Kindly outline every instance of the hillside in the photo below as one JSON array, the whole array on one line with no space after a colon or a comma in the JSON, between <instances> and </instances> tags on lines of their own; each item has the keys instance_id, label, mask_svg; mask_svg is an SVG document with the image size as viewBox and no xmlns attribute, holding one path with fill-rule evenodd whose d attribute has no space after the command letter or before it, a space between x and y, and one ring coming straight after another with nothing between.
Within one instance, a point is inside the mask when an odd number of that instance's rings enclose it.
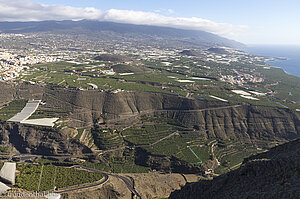
<instances>
[{"instance_id":1,"label":"hillside","mask_svg":"<svg viewBox=\"0 0 300 199\"><path fill-rule=\"evenodd\" d=\"M95 60L104 61L118 62L122 62L131 61L131 59L129 57L118 55L104 54L102 54L94 58Z\"/></svg>"},{"instance_id":2,"label":"hillside","mask_svg":"<svg viewBox=\"0 0 300 199\"><path fill-rule=\"evenodd\" d=\"M201 173L205 170L212 169L217 173L224 173L228 167L236 167L245 157L267 149L278 144L286 142L299 137L300 119L299 113L286 109L274 107L234 104L215 101L205 101L161 93L143 92L126 92L114 93L91 90L85 91L70 89L62 89L46 86L41 88L35 85L19 84L21 85L2 84L3 88L10 88L0 99L2 103L12 100L21 99L41 99L46 104L39 107L35 117L61 117L59 123L55 129L41 129L37 127L28 127L23 125L2 123L0 131L4 132L2 140L3 145L7 146L11 143L20 153L48 154L71 153L83 153L88 150L101 150L106 151L106 161L101 160L102 168L107 160L112 168L104 168L120 172L135 172L135 168L144 173L150 169L166 172ZM205 163L201 166L194 164L197 160L186 146L191 146ZM12 137L18 137L18 144ZM41 139L46 142L37 143ZM66 143L60 140L69 140ZM221 165L216 164L219 160ZM128 166L119 167L124 164Z\"/></svg>"},{"instance_id":3,"label":"hillside","mask_svg":"<svg viewBox=\"0 0 300 199\"><path fill-rule=\"evenodd\" d=\"M39 127L30 127L18 124L6 123L0 121L0 133L1 131L0 140L1 146L11 146L15 148L19 152L23 154L30 154L47 155L70 154L74 154L91 153L91 150L77 141L70 138L70 136L64 131L59 131L55 129Z\"/></svg>"},{"instance_id":4,"label":"hillside","mask_svg":"<svg viewBox=\"0 0 300 199\"><path fill-rule=\"evenodd\" d=\"M124 92L116 94L93 91L74 91L48 90L44 94L43 99L47 102L48 106L60 108L72 112L72 118L84 121L88 123L99 120L104 114L107 121L114 121L111 119L117 119L129 117L143 112L147 113L158 114L162 113L166 116L180 121L185 125L189 127L199 126L203 130L208 138L233 139L242 139L246 140L259 138L262 139L280 140L280 138L291 139L298 137L300 125L299 127L300 114L286 109L262 106L231 106L225 103L220 102L204 101L194 99L190 99L161 93L133 92ZM216 107L229 107L219 109ZM191 111L203 109L203 111Z\"/></svg>"},{"instance_id":5,"label":"hillside","mask_svg":"<svg viewBox=\"0 0 300 199\"><path fill-rule=\"evenodd\" d=\"M300 163L300 139L272 148L270 151L253 156L245 160L240 168L236 170L220 176L210 181L200 181L196 183L192 183L185 186L180 190L172 193L169 198L172 199L185 199L216 198L220 199L231 198L291 198L298 198L300 193L299 189L300 179L299 173Z\"/></svg>"},{"instance_id":6,"label":"hillside","mask_svg":"<svg viewBox=\"0 0 300 199\"><path fill-rule=\"evenodd\" d=\"M189 30L185 30L172 28L152 26L126 24L109 22L105 22L86 20L79 21L52 21L30 22L0 22L0 31L4 33L25 33L46 32L50 33L87 34L100 36L101 38L111 36L127 38L141 38L144 40L160 41L163 43L168 42L173 42L188 45L200 45L205 47L218 45L219 46L238 47L243 46L242 44L216 35L203 31Z\"/></svg>"}]
</instances>

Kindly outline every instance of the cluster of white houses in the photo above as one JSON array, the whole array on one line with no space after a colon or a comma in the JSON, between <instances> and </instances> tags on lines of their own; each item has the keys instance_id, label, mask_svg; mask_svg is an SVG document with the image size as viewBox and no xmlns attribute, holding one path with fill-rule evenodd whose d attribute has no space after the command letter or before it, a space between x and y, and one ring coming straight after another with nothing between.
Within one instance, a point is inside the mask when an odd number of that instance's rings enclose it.
<instances>
[{"instance_id":1,"label":"cluster of white houses","mask_svg":"<svg viewBox=\"0 0 300 199\"><path fill-rule=\"evenodd\" d=\"M56 57L46 56L47 55L31 56L24 56L20 55L12 54L8 52L0 52L0 80L12 80L20 76L23 72L28 66L40 63L45 63L58 61Z\"/></svg>"}]
</instances>

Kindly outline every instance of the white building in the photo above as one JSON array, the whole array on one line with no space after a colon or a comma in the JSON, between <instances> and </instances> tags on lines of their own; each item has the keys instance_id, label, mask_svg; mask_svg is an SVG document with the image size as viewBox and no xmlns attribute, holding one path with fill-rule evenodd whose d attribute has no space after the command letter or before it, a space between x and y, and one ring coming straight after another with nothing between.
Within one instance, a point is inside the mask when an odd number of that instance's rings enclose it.
<instances>
[{"instance_id":1,"label":"white building","mask_svg":"<svg viewBox=\"0 0 300 199\"><path fill-rule=\"evenodd\" d=\"M5 162L0 172L0 178L4 181L9 183L13 185L15 184L15 179L16 167L16 163L6 162Z\"/></svg>"}]
</instances>

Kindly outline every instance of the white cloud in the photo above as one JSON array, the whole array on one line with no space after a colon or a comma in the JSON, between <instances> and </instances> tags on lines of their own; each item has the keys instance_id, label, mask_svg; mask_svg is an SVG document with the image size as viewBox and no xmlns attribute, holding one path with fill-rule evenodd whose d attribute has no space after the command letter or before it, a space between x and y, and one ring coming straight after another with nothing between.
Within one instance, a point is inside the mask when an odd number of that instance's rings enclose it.
<instances>
[{"instance_id":1,"label":"white cloud","mask_svg":"<svg viewBox=\"0 0 300 199\"><path fill-rule=\"evenodd\" d=\"M101 20L117 22L126 23L138 24L149 25L153 25L171 27L185 29L202 30L224 36L233 37L248 28L245 26L228 24L226 23L218 23L208 20L194 17L190 18L176 17L164 16L160 14L151 12L147 12L126 10L120 10L112 9L104 12L102 16Z\"/></svg>"},{"instance_id":2,"label":"white cloud","mask_svg":"<svg viewBox=\"0 0 300 199\"><path fill-rule=\"evenodd\" d=\"M69 6L57 5L47 5L36 3L31 2L27 0L13 0L9 1L5 0L0 0L0 21L28 21L51 20L68 20L75 19L73 20L86 19L98 19L102 16L102 11L98 9L90 7L84 8L77 8Z\"/></svg>"},{"instance_id":3,"label":"white cloud","mask_svg":"<svg viewBox=\"0 0 300 199\"><path fill-rule=\"evenodd\" d=\"M229 23L218 23L205 19L194 17L190 18L166 16L162 15L160 10L152 12L147 12L127 10L122 10L112 9L105 11L100 10L92 7L80 8L70 6L58 5L49 5L34 3L28 0L0 0L0 21L28 21L51 20L71 20L90 19L104 21L110 21L115 22L148 25L153 25L178 28L185 29L202 30L224 36L233 38L248 27L245 26L228 24ZM171 14L175 12L168 8L167 13Z\"/></svg>"},{"instance_id":4,"label":"white cloud","mask_svg":"<svg viewBox=\"0 0 300 199\"><path fill-rule=\"evenodd\" d=\"M171 9L169 9L167 10L169 14L171 14L175 13L175 11Z\"/></svg>"}]
</instances>

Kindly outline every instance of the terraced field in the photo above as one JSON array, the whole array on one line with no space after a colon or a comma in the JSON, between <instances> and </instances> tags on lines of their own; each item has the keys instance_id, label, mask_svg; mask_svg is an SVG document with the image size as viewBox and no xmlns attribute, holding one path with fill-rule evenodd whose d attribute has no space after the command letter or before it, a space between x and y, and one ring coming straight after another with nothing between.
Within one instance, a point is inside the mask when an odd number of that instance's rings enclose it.
<instances>
[{"instance_id":1,"label":"terraced field","mask_svg":"<svg viewBox=\"0 0 300 199\"><path fill-rule=\"evenodd\" d=\"M1 108L0 109L0 120L5 121L9 119L21 111L25 106L27 102L27 100L14 100L5 106Z\"/></svg>"},{"instance_id":2,"label":"terraced field","mask_svg":"<svg viewBox=\"0 0 300 199\"><path fill-rule=\"evenodd\" d=\"M149 116L143 115L141 118L142 123L138 123L130 127L123 130L116 130L99 126L91 131L92 137L98 149L101 149L103 154L102 159L101 168L106 168L106 170L117 172L145 172L149 169L136 165L135 160L135 148L140 147L144 149L151 154L156 155L173 156L188 163L198 165L199 159L205 164L209 161L217 159L220 163L219 168L215 171L220 173L228 171L230 168L237 167L242 162L244 158L259 151L257 148L250 144L247 145L236 141L208 139L204 130L198 130L185 127L175 120L161 116Z\"/></svg>"},{"instance_id":3,"label":"terraced field","mask_svg":"<svg viewBox=\"0 0 300 199\"><path fill-rule=\"evenodd\" d=\"M236 169L244 159L246 157L248 157L259 152L261 152L264 150L255 147L251 144L245 144L238 142L233 142L227 141L227 143L222 141L221 141L219 145L216 145L219 147L216 147L215 151L215 155L221 164L219 168L215 172L222 173L228 171L232 169Z\"/></svg>"}]
</instances>

